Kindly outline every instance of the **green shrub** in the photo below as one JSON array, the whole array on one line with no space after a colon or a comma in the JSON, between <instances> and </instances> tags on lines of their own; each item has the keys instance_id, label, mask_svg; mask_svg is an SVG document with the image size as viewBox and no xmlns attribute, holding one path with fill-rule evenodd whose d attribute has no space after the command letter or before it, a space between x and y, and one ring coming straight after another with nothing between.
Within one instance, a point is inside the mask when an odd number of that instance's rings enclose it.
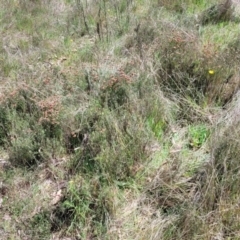
<instances>
[{"instance_id":1,"label":"green shrub","mask_svg":"<svg viewBox=\"0 0 240 240\"><path fill-rule=\"evenodd\" d=\"M15 125L12 129L10 133L10 140L8 144L9 160L14 166L31 168L32 167L43 160L41 154L44 138L44 131L38 126L31 126L28 121L16 118L13 124Z\"/></svg>"},{"instance_id":2,"label":"green shrub","mask_svg":"<svg viewBox=\"0 0 240 240\"><path fill-rule=\"evenodd\" d=\"M0 145L4 145L6 143L8 135L9 135L9 132L11 127L11 123L9 117L9 112L5 106L0 106Z\"/></svg>"},{"instance_id":3,"label":"green shrub","mask_svg":"<svg viewBox=\"0 0 240 240\"><path fill-rule=\"evenodd\" d=\"M58 139L60 140L63 134L62 133L62 129L60 124L58 123L52 123L47 121L43 121L41 124L43 129L45 133L45 137L47 138L54 139L52 138Z\"/></svg>"},{"instance_id":4,"label":"green shrub","mask_svg":"<svg viewBox=\"0 0 240 240\"><path fill-rule=\"evenodd\" d=\"M100 114L101 109L96 106L95 107L95 102L93 107L90 106L86 111L77 113L77 114L68 116L67 119L63 120L63 123L62 128L64 132L65 136L64 135L65 141L65 146L68 152L71 153L75 151L75 149L79 149L83 144L86 145L89 139L89 135L94 131L95 131L95 127L97 123L100 118L101 112ZM67 126L63 125L65 121L71 122L71 124Z\"/></svg>"},{"instance_id":5,"label":"green shrub","mask_svg":"<svg viewBox=\"0 0 240 240\"><path fill-rule=\"evenodd\" d=\"M43 99L40 102L38 95L27 85L24 86L17 88L13 91L2 102L2 107L3 111L2 118L2 126L9 132L4 132L6 140L1 143L8 147L9 154L9 158L13 165L17 166L32 167L43 160L43 156L46 152L51 151L48 146L46 146L47 139L52 139L53 143L55 140L62 141L62 128L59 121L60 111L60 104L59 99L54 96L49 98ZM8 118L9 123L6 122ZM54 152L56 149L52 149Z\"/></svg>"},{"instance_id":6,"label":"green shrub","mask_svg":"<svg viewBox=\"0 0 240 240\"><path fill-rule=\"evenodd\" d=\"M26 85L22 87L15 88L4 101L2 104L8 107L12 111L16 111L17 114L25 118L31 118L35 120L36 119L41 116L40 115L40 109L37 104L37 100L34 97L35 93L34 92L29 86Z\"/></svg>"},{"instance_id":7,"label":"green shrub","mask_svg":"<svg viewBox=\"0 0 240 240\"><path fill-rule=\"evenodd\" d=\"M102 89L100 97L101 97L101 101L103 106L106 106L110 108L111 109L115 109L118 107L122 106L123 104L127 102L128 98L128 85L126 81L120 76L118 78L118 75L115 79L114 76Z\"/></svg>"}]
</instances>

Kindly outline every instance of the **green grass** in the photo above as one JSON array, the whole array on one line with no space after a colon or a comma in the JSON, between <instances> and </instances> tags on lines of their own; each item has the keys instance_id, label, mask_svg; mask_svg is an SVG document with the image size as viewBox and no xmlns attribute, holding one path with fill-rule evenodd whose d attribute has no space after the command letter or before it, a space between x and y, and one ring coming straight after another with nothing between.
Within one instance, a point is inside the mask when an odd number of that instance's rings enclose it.
<instances>
[{"instance_id":1,"label":"green grass","mask_svg":"<svg viewBox=\"0 0 240 240\"><path fill-rule=\"evenodd\" d=\"M239 33L237 17L230 21L201 25L198 19L204 10L218 1L193 0L173 1L157 0L117 1L99 1L96 5L86 1L16 1L0 2L0 32L1 36L0 57L0 203L2 224L1 239L58 239L62 238L139 240L144 239L216 239L239 239L238 179L239 131L238 117L239 107L238 99Z\"/></svg>"},{"instance_id":2,"label":"green grass","mask_svg":"<svg viewBox=\"0 0 240 240\"><path fill-rule=\"evenodd\" d=\"M210 133L208 128L204 125L198 125L196 126L190 126L188 130L189 138L189 145L194 148L198 148L202 146L206 141L209 136Z\"/></svg>"}]
</instances>

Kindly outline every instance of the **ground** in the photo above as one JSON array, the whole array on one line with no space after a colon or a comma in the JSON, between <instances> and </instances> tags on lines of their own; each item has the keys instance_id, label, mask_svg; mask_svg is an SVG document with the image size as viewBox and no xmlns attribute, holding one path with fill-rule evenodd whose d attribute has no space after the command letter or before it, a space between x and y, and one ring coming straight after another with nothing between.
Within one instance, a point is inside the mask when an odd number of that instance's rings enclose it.
<instances>
[{"instance_id":1,"label":"ground","mask_svg":"<svg viewBox=\"0 0 240 240\"><path fill-rule=\"evenodd\" d=\"M240 107L239 86L240 81L239 68L239 3L235 0L225 17L212 20L206 15L211 6L218 6L219 1L191 0L178 1L154 0L113 1L61 0L40 1L10 0L0 2L0 82L0 229L1 239L40 239L62 240L85 239L163 240L178 239L239 239L240 208L239 203L239 117ZM203 22L203 16L209 20Z\"/></svg>"}]
</instances>

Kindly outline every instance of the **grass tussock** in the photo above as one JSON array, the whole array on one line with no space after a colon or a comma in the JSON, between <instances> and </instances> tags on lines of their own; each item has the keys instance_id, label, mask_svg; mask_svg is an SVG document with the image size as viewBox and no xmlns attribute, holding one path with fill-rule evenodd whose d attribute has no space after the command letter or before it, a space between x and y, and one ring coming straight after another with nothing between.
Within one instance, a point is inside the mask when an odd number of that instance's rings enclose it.
<instances>
[{"instance_id":1,"label":"grass tussock","mask_svg":"<svg viewBox=\"0 0 240 240\"><path fill-rule=\"evenodd\" d=\"M1 239L152 239L239 239L239 169L238 163L239 147L239 54L238 3L233 2L220 13L212 10L219 10L222 5L215 1L194 0L174 1L156 0L146 1L82 1L78 0L58 1L11 1L0 2L0 32L2 37L0 41L0 197Z\"/></svg>"}]
</instances>

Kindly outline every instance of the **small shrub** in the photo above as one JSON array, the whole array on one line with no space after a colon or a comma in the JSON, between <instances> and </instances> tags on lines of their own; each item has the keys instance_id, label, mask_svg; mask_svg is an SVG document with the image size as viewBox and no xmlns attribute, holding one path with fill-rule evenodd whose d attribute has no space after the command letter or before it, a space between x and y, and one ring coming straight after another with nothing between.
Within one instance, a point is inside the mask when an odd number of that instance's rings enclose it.
<instances>
[{"instance_id":1,"label":"small shrub","mask_svg":"<svg viewBox=\"0 0 240 240\"><path fill-rule=\"evenodd\" d=\"M43 160L41 154L41 148L44 137L43 131L39 131L33 130L25 123L23 123L22 127L20 122L18 122L19 126L17 130L17 132L15 128L15 133L11 132L10 134L11 138L8 149L9 155L9 160L14 166L31 168L32 167Z\"/></svg>"},{"instance_id":2,"label":"small shrub","mask_svg":"<svg viewBox=\"0 0 240 240\"><path fill-rule=\"evenodd\" d=\"M40 162L41 156L40 158L39 150L38 146L34 144L33 143L31 139L30 140L23 138L19 138L18 141L14 141L12 144L12 145L9 150L9 160L12 164L14 166L31 168L33 166L37 163Z\"/></svg>"},{"instance_id":3,"label":"small shrub","mask_svg":"<svg viewBox=\"0 0 240 240\"><path fill-rule=\"evenodd\" d=\"M131 82L131 78L122 70L118 70L120 71L114 76L110 78L106 84L101 89L101 96L100 94L102 105L105 106L109 107L111 109L115 109L120 106L121 106L127 102L128 98L128 86Z\"/></svg>"},{"instance_id":4,"label":"small shrub","mask_svg":"<svg viewBox=\"0 0 240 240\"><path fill-rule=\"evenodd\" d=\"M89 135L94 131L95 131L95 126L98 121L100 118L100 110L99 108L94 106L95 107L89 107L89 109L83 113L78 113L70 118L67 119L68 122L69 120L72 124L68 126L62 126L62 129L64 129L65 139L65 145L68 152L70 153L75 151L75 148L78 148L82 146L82 145L86 145L89 139Z\"/></svg>"},{"instance_id":5,"label":"small shrub","mask_svg":"<svg viewBox=\"0 0 240 240\"><path fill-rule=\"evenodd\" d=\"M14 111L15 110L18 115L24 117L33 117L31 118L36 119L38 118L40 114L40 110L36 103L38 101L33 97L36 97L34 93L28 85L24 85L22 86L17 88L10 92L9 94L4 101L3 105L4 104L10 109Z\"/></svg>"},{"instance_id":6,"label":"small shrub","mask_svg":"<svg viewBox=\"0 0 240 240\"><path fill-rule=\"evenodd\" d=\"M41 124L42 128L44 129L45 135L48 138L52 138L61 139L62 135L62 130L60 122L61 103L59 98L55 96L51 96L51 97L42 100L37 103L40 112L40 116L37 123Z\"/></svg>"},{"instance_id":7,"label":"small shrub","mask_svg":"<svg viewBox=\"0 0 240 240\"><path fill-rule=\"evenodd\" d=\"M11 123L9 117L9 112L5 106L0 106L0 145L4 145L5 144L11 128Z\"/></svg>"},{"instance_id":8,"label":"small shrub","mask_svg":"<svg viewBox=\"0 0 240 240\"><path fill-rule=\"evenodd\" d=\"M43 128L45 133L45 137L48 138L53 139L53 138L61 140L62 134L63 136L62 131L62 129L60 124L58 123L52 123L47 121L43 121L41 122L42 128Z\"/></svg>"}]
</instances>

